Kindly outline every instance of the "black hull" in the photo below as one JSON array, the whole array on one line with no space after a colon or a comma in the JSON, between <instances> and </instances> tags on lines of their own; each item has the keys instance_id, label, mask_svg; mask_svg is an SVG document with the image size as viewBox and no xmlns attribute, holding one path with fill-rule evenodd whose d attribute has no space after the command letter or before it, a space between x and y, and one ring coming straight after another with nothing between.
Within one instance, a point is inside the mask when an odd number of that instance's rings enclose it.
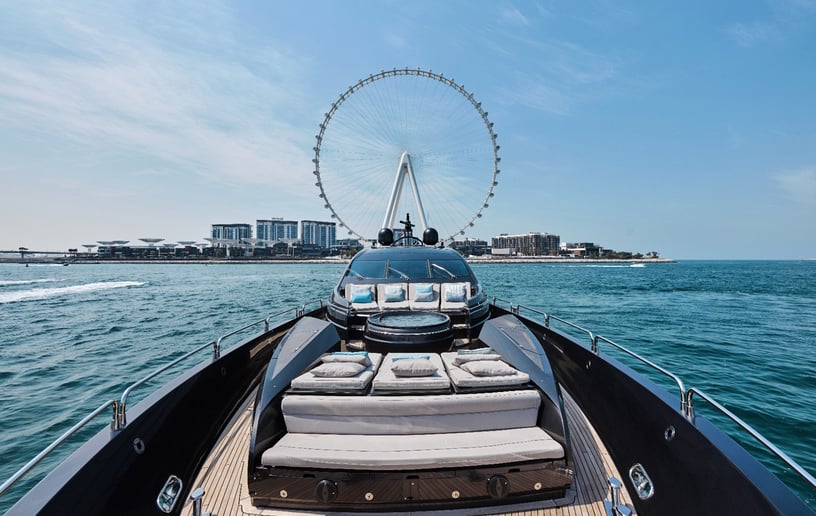
<instances>
[{"instance_id":1,"label":"black hull","mask_svg":"<svg viewBox=\"0 0 816 516\"><path fill-rule=\"evenodd\" d=\"M800 499L740 446L699 415L693 424L678 411L678 401L660 387L615 360L595 354L565 335L518 315L543 342L557 379L576 401L603 440L633 497L636 511L640 515L696 514L815 514ZM258 385L275 348L295 319L232 348L217 359L193 368L134 407L128 414L130 423L117 434L104 429L61 464L8 512L13 515L46 514L160 514L156 506L157 495L170 474L178 475L184 483L181 501L197 486L190 485L199 467L233 415ZM627 473L634 464L642 464L653 482L654 495L646 501L638 499ZM145 444L144 453L136 453L133 444L138 437ZM500 307L492 306L493 317L510 313ZM675 430L672 440L666 439L666 429L671 426ZM325 308L309 314L324 318ZM179 514L183 503L179 502L172 513Z\"/></svg>"}]
</instances>

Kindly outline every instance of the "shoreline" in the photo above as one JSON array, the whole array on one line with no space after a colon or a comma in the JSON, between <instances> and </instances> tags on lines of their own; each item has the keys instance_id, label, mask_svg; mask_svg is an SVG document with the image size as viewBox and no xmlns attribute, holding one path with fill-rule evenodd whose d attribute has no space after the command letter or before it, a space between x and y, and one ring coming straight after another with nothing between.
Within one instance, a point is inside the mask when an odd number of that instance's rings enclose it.
<instances>
[{"instance_id":1,"label":"shoreline","mask_svg":"<svg viewBox=\"0 0 816 516\"><path fill-rule=\"evenodd\" d=\"M34 258L23 261L16 259L0 259L0 263L26 265L91 265L124 264L133 265L137 264L186 265L225 265L280 264L347 264L350 259L323 258L285 259L205 259L137 260L127 260L113 259L109 260L87 259L42 259ZM548 257L486 258L472 257L467 259L468 264L524 264L539 263L562 264L617 264L621 263L636 264L659 263L676 263L677 260L669 258L612 259Z\"/></svg>"}]
</instances>

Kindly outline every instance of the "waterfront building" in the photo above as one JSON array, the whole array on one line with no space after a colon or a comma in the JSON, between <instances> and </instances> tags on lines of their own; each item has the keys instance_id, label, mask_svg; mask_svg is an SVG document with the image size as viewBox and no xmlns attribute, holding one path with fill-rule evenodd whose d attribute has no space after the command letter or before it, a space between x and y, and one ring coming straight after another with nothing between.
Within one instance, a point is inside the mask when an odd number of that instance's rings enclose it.
<instances>
[{"instance_id":1,"label":"waterfront building","mask_svg":"<svg viewBox=\"0 0 816 516\"><path fill-rule=\"evenodd\" d=\"M560 254L566 256L593 258L600 258L604 252L604 248L591 242L584 242L580 243L564 243L560 244Z\"/></svg>"},{"instance_id":2,"label":"waterfront building","mask_svg":"<svg viewBox=\"0 0 816 516\"><path fill-rule=\"evenodd\" d=\"M336 223L332 222L306 220L302 220L301 223L300 239L304 247L311 245L317 246L323 249L330 249L336 245Z\"/></svg>"},{"instance_id":3,"label":"waterfront building","mask_svg":"<svg viewBox=\"0 0 816 516\"><path fill-rule=\"evenodd\" d=\"M466 238L463 240L455 240L448 246L454 249L465 255L474 256L480 256L489 252L489 247L487 241L473 238Z\"/></svg>"},{"instance_id":4,"label":"waterfront building","mask_svg":"<svg viewBox=\"0 0 816 516\"><path fill-rule=\"evenodd\" d=\"M560 238L558 235L536 232L529 232L531 233L514 235L502 234L492 238L492 254L532 256L554 256L558 255L560 247Z\"/></svg>"},{"instance_id":5,"label":"waterfront building","mask_svg":"<svg viewBox=\"0 0 816 516\"><path fill-rule=\"evenodd\" d=\"M239 243L244 239L252 238L252 228L250 224L242 224L212 224L212 237L213 241L232 241Z\"/></svg>"},{"instance_id":6,"label":"waterfront building","mask_svg":"<svg viewBox=\"0 0 816 516\"><path fill-rule=\"evenodd\" d=\"M264 241L269 243L282 242L292 242L298 239L298 221L285 220L282 218L273 218L269 219L256 221L256 238L260 241Z\"/></svg>"}]
</instances>

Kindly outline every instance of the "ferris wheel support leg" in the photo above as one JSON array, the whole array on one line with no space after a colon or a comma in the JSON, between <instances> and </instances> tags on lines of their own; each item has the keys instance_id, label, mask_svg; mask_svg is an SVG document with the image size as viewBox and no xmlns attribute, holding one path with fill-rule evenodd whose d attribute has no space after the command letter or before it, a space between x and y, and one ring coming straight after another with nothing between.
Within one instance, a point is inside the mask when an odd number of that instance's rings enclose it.
<instances>
[{"instance_id":1,"label":"ferris wheel support leg","mask_svg":"<svg viewBox=\"0 0 816 516\"><path fill-rule=\"evenodd\" d=\"M396 221L398 204L406 177L408 178L414 198L415 206L418 213L420 226L423 231L428 227L423 206L410 159L410 155L404 151L401 156L385 215L382 227L387 228L393 228Z\"/></svg>"}]
</instances>

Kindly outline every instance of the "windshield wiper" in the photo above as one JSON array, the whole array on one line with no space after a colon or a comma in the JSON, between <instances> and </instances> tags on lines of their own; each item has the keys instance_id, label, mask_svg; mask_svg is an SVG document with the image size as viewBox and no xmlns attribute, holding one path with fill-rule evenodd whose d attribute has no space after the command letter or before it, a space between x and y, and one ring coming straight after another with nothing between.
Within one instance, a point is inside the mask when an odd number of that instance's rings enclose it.
<instances>
[{"instance_id":1,"label":"windshield wiper","mask_svg":"<svg viewBox=\"0 0 816 516\"><path fill-rule=\"evenodd\" d=\"M456 278L456 275L452 273L448 270L440 265L439 265L435 263L431 263L431 268L439 270L445 273L451 278Z\"/></svg>"},{"instance_id":2,"label":"windshield wiper","mask_svg":"<svg viewBox=\"0 0 816 516\"><path fill-rule=\"evenodd\" d=\"M389 271L392 271L398 274L401 278L406 279L410 279L410 277L404 273L394 268L389 265L388 268Z\"/></svg>"}]
</instances>

